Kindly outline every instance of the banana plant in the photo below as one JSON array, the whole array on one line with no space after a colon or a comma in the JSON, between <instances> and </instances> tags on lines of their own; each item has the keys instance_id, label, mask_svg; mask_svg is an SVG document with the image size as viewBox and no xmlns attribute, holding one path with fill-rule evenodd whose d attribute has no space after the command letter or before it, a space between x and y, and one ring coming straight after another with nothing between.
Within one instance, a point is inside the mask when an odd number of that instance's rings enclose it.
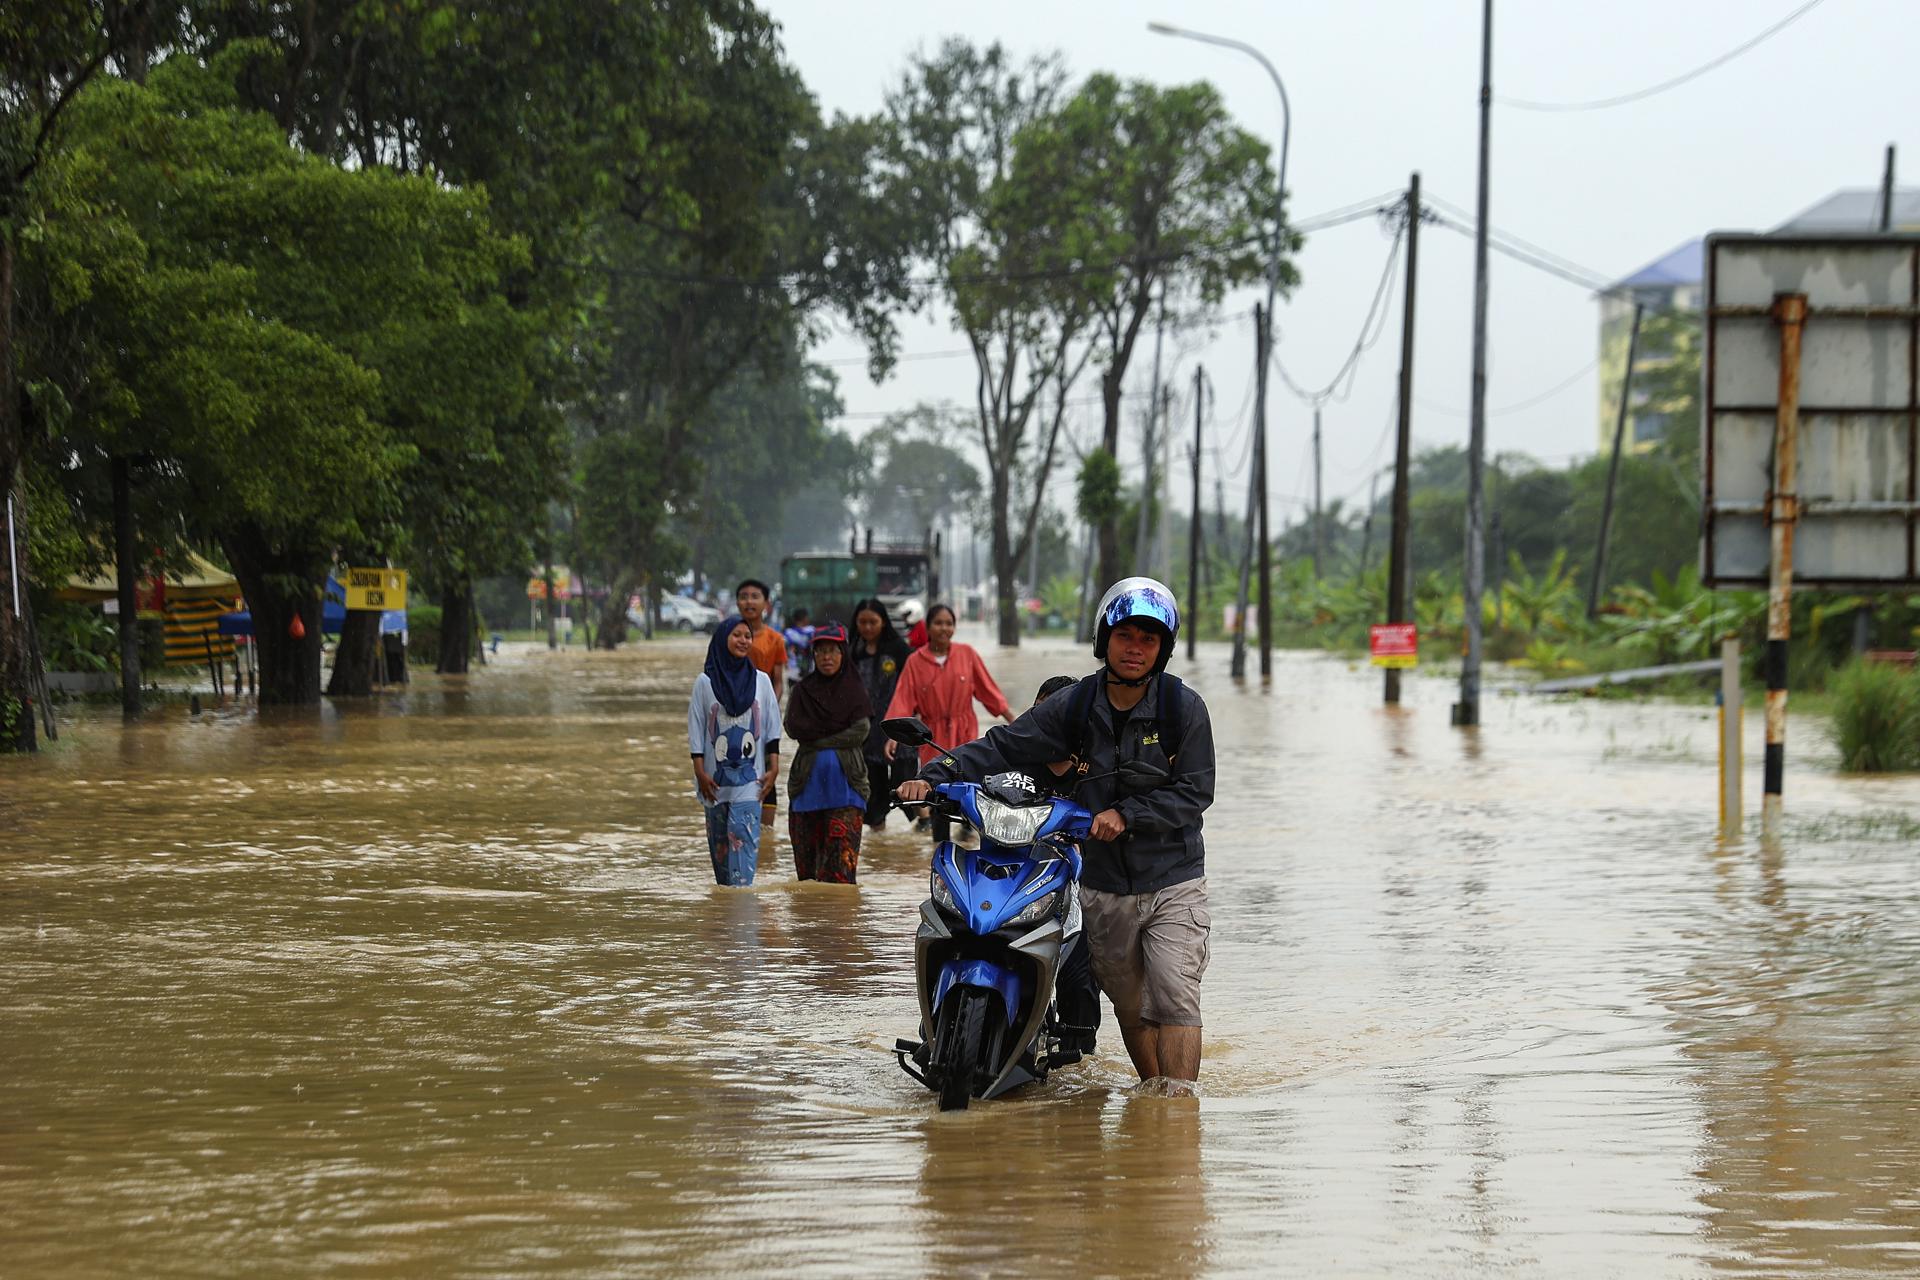
<instances>
[{"instance_id":1,"label":"banana plant","mask_svg":"<svg viewBox=\"0 0 1920 1280\"><path fill-rule=\"evenodd\" d=\"M1505 587L1506 606L1515 615L1529 639L1537 637L1544 628L1563 632L1571 629L1570 620L1578 606L1578 594L1572 571L1568 567L1565 547L1556 550L1548 565L1537 575L1529 573L1517 552L1510 553L1510 571Z\"/></svg>"}]
</instances>

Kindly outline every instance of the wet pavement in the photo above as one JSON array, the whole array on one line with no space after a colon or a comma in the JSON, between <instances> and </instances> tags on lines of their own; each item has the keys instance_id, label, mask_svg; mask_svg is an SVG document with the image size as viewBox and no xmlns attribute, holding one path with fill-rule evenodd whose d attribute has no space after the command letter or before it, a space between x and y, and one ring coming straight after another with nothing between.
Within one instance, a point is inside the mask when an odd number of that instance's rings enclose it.
<instances>
[{"instance_id":1,"label":"wet pavement","mask_svg":"<svg viewBox=\"0 0 1920 1280\"><path fill-rule=\"evenodd\" d=\"M1183 672L1210 700L1222 766L1207 830L1214 928L1201 1099L1138 1096L1110 1023L1097 1057L1011 1099L944 1116L887 1052L917 1021L908 971L927 848L897 825L866 845L859 889L794 884L783 829L751 892L712 886L684 748L685 703L702 645L668 640L610 655L517 648L468 678L421 677L406 695L303 713L162 710L127 730L111 708L79 713L43 757L0 763L0 1238L6 1274L1008 1274L1831 1275L1920 1273L1920 779L1841 778L1815 725L1796 721L1789 744L1788 819L1778 839L1717 842L1712 708L1490 697L1477 733L1449 728L1450 682L1411 679L1404 711L1381 709L1376 674L1324 656L1279 654L1270 692L1236 690L1219 648ZM1017 704L1047 675L1090 667L1074 649L1045 643L983 654ZM1749 716L1749 799L1757 803L1759 717Z\"/></svg>"}]
</instances>

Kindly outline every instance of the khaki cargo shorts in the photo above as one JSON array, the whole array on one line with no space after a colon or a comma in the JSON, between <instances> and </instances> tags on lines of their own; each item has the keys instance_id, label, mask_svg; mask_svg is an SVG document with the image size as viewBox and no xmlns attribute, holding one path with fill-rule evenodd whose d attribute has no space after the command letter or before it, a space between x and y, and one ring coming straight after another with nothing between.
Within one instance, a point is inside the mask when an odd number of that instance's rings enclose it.
<instances>
[{"instance_id":1,"label":"khaki cargo shorts","mask_svg":"<svg viewBox=\"0 0 1920 1280\"><path fill-rule=\"evenodd\" d=\"M1112 1002L1120 1025L1128 1029L1146 1023L1200 1027L1200 984L1209 960L1210 914L1204 876L1148 894L1128 895L1105 893L1082 886L1080 897L1091 965L1097 983Z\"/></svg>"}]
</instances>

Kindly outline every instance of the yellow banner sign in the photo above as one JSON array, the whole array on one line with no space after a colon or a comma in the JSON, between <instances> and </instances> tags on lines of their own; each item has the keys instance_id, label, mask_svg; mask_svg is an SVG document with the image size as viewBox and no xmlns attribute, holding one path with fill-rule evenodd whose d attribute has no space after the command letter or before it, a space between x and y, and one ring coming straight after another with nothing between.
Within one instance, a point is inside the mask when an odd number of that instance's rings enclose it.
<instances>
[{"instance_id":1,"label":"yellow banner sign","mask_svg":"<svg viewBox=\"0 0 1920 1280\"><path fill-rule=\"evenodd\" d=\"M564 567L556 567L554 574L554 595L557 600L565 599L570 591L570 571ZM544 601L547 591L545 578L536 576L529 579L527 586L527 595L530 600Z\"/></svg>"},{"instance_id":2,"label":"yellow banner sign","mask_svg":"<svg viewBox=\"0 0 1920 1280\"><path fill-rule=\"evenodd\" d=\"M408 574L406 570L386 568L348 568L344 574L345 606L348 610L377 611L407 609Z\"/></svg>"}]
</instances>

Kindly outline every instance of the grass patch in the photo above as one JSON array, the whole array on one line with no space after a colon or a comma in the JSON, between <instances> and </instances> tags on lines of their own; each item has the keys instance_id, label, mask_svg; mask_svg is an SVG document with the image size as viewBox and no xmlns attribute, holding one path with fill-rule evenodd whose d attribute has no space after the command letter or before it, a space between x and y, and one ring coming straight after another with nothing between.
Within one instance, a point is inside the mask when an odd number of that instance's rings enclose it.
<instances>
[{"instance_id":1,"label":"grass patch","mask_svg":"<svg viewBox=\"0 0 1920 1280\"><path fill-rule=\"evenodd\" d=\"M1831 726L1843 770L1858 772L1884 772L1920 769L1920 674L1881 663L1856 661L1841 669L1831 682Z\"/></svg>"}]
</instances>

